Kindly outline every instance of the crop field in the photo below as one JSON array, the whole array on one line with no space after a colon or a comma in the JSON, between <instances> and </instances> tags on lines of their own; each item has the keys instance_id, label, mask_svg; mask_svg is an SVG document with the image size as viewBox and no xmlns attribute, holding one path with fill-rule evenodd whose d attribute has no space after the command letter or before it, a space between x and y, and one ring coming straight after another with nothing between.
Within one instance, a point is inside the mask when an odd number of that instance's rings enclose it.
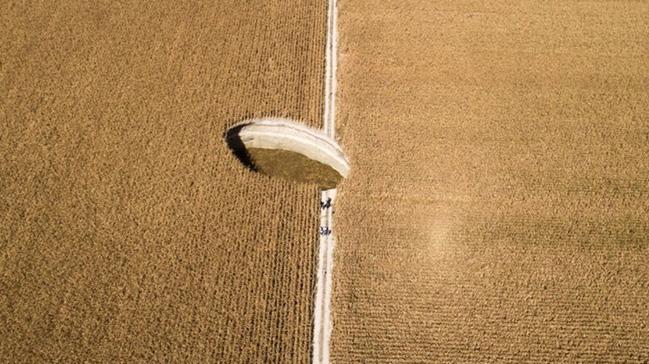
<instances>
[{"instance_id":1,"label":"crop field","mask_svg":"<svg viewBox=\"0 0 649 364\"><path fill-rule=\"evenodd\" d=\"M310 357L312 310L319 199L317 188L269 178L246 170L227 148L222 136L228 127L241 119L270 114L295 118L313 126L321 126L326 3L272 1L247 5L239 1L191 2L162 1L121 3L113 2L55 1L36 4L10 3L0 11L0 338L0 362L308 362Z\"/></svg>"},{"instance_id":2,"label":"crop field","mask_svg":"<svg viewBox=\"0 0 649 364\"><path fill-rule=\"evenodd\" d=\"M427 363L649 362L649 3L641 1L442 0L405 2L393 0L329 1L217 1L91 2L65 0L46 2L6 2L0 16L0 363L140 362L219 363ZM349 162L349 174L335 189L321 192L315 184L295 183L246 168L229 147L224 134L243 120L273 117L301 122L337 141ZM258 160L286 177L285 150L260 147ZM312 163L300 154L293 165ZM317 181L321 172L303 172Z\"/></svg>"},{"instance_id":3,"label":"crop field","mask_svg":"<svg viewBox=\"0 0 649 364\"><path fill-rule=\"evenodd\" d=\"M332 350L333 362L471 362L647 362L649 358L649 60L649 5L643 2L509 1L441 1L410 3L395 1L340 2L339 12L338 119L339 136L352 164L351 174L338 189L336 216L337 249L335 259Z\"/></svg>"}]
</instances>

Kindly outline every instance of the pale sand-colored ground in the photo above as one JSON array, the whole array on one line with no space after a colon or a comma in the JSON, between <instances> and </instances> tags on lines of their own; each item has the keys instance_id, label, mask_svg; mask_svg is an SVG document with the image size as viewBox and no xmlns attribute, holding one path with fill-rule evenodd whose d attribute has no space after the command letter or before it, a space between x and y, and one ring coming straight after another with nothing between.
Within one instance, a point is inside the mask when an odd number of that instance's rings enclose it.
<instances>
[{"instance_id":1,"label":"pale sand-colored ground","mask_svg":"<svg viewBox=\"0 0 649 364\"><path fill-rule=\"evenodd\" d=\"M0 338L0 363L97 362L308 362L310 350L318 205L318 193L314 186L296 185L250 173L228 151L222 137L227 127L244 118L267 115L293 117L319 127L322 113L326 3L308 1L280 2L198 1L190 5L174 1L136 2L89 2L68 0L35 3L5 2L0 13Z\"/></svg>"},{"instance_id":2,"label":"pale sand-colored ground","mask_svg":"<svg viewBox=\"0 0 649 364\"><path fill-rule=\"evenodd\" d=\"M648 362L649 353L649 3L632 1L427 1L376 1L340 1L340 30L338 132L354 168L339 190L335 225L338 238L335 259L333 357L335 362Z\"/></svg>"}]
</instances>

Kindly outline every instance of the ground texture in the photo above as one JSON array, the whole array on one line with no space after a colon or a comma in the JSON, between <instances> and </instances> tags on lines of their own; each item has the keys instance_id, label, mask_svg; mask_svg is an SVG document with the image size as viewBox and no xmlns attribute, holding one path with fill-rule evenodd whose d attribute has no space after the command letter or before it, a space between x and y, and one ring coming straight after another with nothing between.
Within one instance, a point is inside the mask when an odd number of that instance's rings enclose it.
<instances>
[{"instance_id":1,"label":"ground texture","mask_svg":"<svg viewBox=\"0 0 649 364\"><path fill-rule=\"evenodd\" d=\"M637 1L371 1L340 1L337 132L353 166L350 177L339 188L334 226L338 237L335 256L332 353L334 362L649 362L649 12L649 3ZM287 116L317 127L321 126L326 3L271 1L252 5L236 1L182 3L171 1L128 3L67 1L31 3L8 2L0 15L0 362L307 362L310 354L318 194L314 186L291 184L247 171L227 149L222 135L233 123L254 116Z\"/></svg>"},{"instance_id":2,"label":"ground texture","mask_svg":"<svg viewBox=\"0 0 649 364\"><path fill-rule=\"evenodd\" d=\"M363 1L340 1L340 31L338 131L352 164L351 175L339 189L335 225L338 238L335 257L333 358L338 362L639 362L649 362L649 61L649 4L645 2L559 1Z\"/></svg>"},{"instance_id":3,"label":"ground texture","mask_svg":"<svg viewBox=\"0 0 649 364\"><path fill-rule=\"evenodd\" d=\"M0 338L0 362L304 362L309 361L319 196L314 186L297 185L251 173L228 151L222 136L229 126L246 117L273 115L299 119L319 127L322 113L326 3L306 1L283 2L198 1L187 4L171 0L139 3L67 1L5 2L0 13Z\"/></svg>"}]
</instances>

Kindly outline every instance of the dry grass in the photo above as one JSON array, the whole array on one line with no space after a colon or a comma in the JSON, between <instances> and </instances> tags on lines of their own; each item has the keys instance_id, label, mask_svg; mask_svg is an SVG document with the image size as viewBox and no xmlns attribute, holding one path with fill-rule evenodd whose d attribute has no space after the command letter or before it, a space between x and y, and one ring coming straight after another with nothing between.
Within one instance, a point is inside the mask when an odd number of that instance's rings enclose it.
<instances>
[{"instance_id":1,"label":"dry grass","mask_svg":"<svg viewBox=\"0 0 649 364\"><path fill-rule=\"evenodd\" d=\"M649 358L649 144L649 5L643 2L445 1L412 3L373 1L340 3L338 131L354 169L339 189L336 219L337 246L334 282L334 326L332 355L336 362L647 362Z\"/></svg>"},{"instance_id":2,"label":"dry grass","mask_svg":"<svg viewBox=\"0 0 649 364\"><path fill-rule=\"evenodd\" d=\"M228 150L221 136L228 127L241 119L267 115L291 117L319 127L322 113L326 4L300 1L289 4L279 0L262 3L231 1L103 3L68 1L5 4L0 15L0 335L0 362L307 362L310 354L314 259L318 214L318 194L314 186L294 185L247 171Z\"/></svg>"}]
</instances>

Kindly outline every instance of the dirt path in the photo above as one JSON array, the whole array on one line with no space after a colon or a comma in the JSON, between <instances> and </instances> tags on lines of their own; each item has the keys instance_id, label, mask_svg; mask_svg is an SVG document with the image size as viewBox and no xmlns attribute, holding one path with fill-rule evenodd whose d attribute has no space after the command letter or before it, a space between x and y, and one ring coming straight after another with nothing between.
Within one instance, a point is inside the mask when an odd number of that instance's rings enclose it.
<instances>
[{"instance_id":1,"label":"dirt path","mask_svg":"<svg viewBox=\"0 0 649 364\"><path fill-rule=\"evenodd\" d=\"M594 362L611 361L646 362L649 358L649 144L649 4L642 2L542 1L424 1L406 4L400 1L339 2L338 133L354 168L337 193L332 358L335 362Z\"/></svg>"}]
</instances>

